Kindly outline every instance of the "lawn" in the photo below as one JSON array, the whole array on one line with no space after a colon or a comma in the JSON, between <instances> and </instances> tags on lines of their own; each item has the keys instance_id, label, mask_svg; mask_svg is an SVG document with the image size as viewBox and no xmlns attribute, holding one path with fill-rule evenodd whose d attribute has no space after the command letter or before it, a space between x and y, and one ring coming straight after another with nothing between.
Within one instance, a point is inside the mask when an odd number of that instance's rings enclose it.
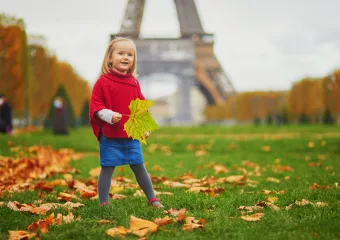
<instances>
[{"instance_id":1,"label":"lawn","mask_svg":"<svg viewBox=\"0 0 340 240\"><path fill-rule=\"evenodd\" d=\"M74 179L83 182L89 187L96 186L97 176L91 176L91 170L99 167L98 154L98 145L89 128L73 130L69 136L54 136L47 131L9 136L0 136L0 155L13 157L13 159L0 158L0 173L7 173L0 177L0 239L8 239L9 231L24 230L34 221L43 220L52 213L66 215L70 212L79 220L66 223L49 225L47 234L38 229L40 239L113 239L105 233L107 229L122 226L128 229L130 225L130 216L151 221L168 216L173 219L171 223L159 227L157 232L146 235L149 239L340 239L340 190L338 186L340 170L340 128L336 126L294 126L272 127L239 126L233 127L206 126L191 128L187 127L167 128L154 132L148 140L148 145L143 145L146 166L153 180L156 191L162 193L168 192L173 195L159 194L165 209L155 209L147 206L145 196L133 196L139 190L131 170L126 166L117 168L113 177L112 196L125 195L124 199L116 200L112 199L109 208L100 208L97 200L92 200L74 189ZM44 169L61 164L63 168L59 175L55 169L45 176L29 174L30 169L26 168L17 173L23 180L27 176L26 185L21 184L17 191L5 192L1 190L17 183L3 178L11 170L4 168L21 161L30 161L30 166L35 164L34 152L44 152L44 157L40 157L40 161L46 161ZM8 202L16 201L21 204L64 203L66 199L58 199L58 194L66 192L79 197L70 201L84 204L84 206L69 210L59 206L48 211L45 215L32 213L25 211L15 211L8 207ZM182 230L185 222L164 211L172 208L179 210L185 208L185 217L193 217L199 221L200 228L189 231ZM53 185L53 189L42 189L42 184L46 186L61 179L67 182L68 186ZM67 161L65 156L81 152L80 159ZM126 235L126 239L140 239L131 233ZM29 153L23 147L38 146ZM113 222L99 225L98 221L105 219ZM61 152L63 148L73 149L74 153ZM44 150L44 146L51 146L57 153L51 153L52 149ZM17 151L12 151L15 146L22 147Z\"/></svg>"}]
</instances>

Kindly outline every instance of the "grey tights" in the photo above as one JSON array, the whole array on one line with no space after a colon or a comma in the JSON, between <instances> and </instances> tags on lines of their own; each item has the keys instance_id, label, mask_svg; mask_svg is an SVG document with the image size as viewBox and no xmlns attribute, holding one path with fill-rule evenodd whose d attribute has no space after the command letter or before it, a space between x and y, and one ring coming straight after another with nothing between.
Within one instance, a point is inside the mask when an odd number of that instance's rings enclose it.
<instances>
[{"instance_id":1,"label":"grey tights","mask_svg":"<svg viewBox=\"0 0 340 240\"><path fill-rule=\"evenodd\" d=\"M149 200L152 198L155 198L155 194L150 177L144 165L145 164L133 164L135 165L130 165L130 167L134 173L137 181L139 185ZM98 181L99 200L101 204L109 201L109 193L111 182L111 180L115 167L112 167L102 166Z\"/></svg>"}]
</instances>

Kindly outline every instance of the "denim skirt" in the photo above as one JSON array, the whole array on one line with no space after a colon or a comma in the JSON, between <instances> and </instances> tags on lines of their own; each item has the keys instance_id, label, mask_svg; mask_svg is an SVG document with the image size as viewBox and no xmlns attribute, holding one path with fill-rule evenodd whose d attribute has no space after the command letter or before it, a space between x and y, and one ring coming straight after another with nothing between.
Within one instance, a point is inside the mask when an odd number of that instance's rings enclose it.
<instances>
[{"instance_id":1,"label":"denim skirt","mask_svg":"<svg viewBox=\"0 0 340 240\"><path fill-rule=\"evenodd\" d=\"M130 138L108 138L104 136L101 136L100 141L100 166L119 166L129 164L143 164L144 162L141 146L139 140L134 140Z\"/></svg>"}]
</instances>

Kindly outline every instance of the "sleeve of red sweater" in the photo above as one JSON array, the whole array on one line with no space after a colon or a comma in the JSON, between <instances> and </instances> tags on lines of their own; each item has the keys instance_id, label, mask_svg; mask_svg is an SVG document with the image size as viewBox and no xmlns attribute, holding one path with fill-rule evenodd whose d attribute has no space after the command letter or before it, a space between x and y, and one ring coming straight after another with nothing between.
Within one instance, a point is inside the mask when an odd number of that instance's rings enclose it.
<instances>
[{"instance_id":1,"label":"sleeve of red sweater","mask_svg":"<svg viewBox=\"0 0 340 240\"><path fill-rule=\"evenodd\" d=\"M92 91L90 103L90 121L101 121L100 119L96 117L96 112L101 111L99 110L105 109L107 108L104 102L104 96L102 83L101 79L98 79L95 84Z\"/></svg>"},{"instance_id":2,"label":"sleeve of red sweater","mask_svg":"<svg viewBox=\"0 0 340 240\"><path fill-rule=\"evenodd\" d=\"M142 93L141 89L140 84L138 84L139 94L139 99L144 100L145 100L145 98L143 94Z\"/></svg>"}]
</instances>

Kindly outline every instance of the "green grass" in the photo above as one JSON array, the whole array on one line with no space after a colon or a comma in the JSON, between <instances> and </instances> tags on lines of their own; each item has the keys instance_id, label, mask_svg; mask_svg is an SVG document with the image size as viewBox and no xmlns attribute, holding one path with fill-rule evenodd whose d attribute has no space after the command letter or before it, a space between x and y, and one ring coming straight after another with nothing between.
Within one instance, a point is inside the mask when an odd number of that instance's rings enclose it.
<instances>
[{"instance_id":1,"label":"green grass","mask_svg":"<svg viewBox=\"0 0 340 240\"><path fill-rule=\"evenodd\" d=\"M252 169L241 164L244 159L259 164L263 176L247 176L252 180L258 181L258 185L254 187L231 184L221 184L227 190L217 197L211 197L201 193L189 193L182 189L169 188L160 183L154 185L156 190L174 192L172 196L161 195L162 202L166 208L186 208L189 214L197 219L204 218L207 223L204 229L186 233L181 229L183 224L174 223L164 226L156 234L148 235L148 239L338 239L340 235L340 189L333 188L310 190L309 186L316 182L322 186L334 186L334 182L340 182L340 128L336 126L302 126L265 127L241 126L233 127L206 126L198 127L164 128L154 133L150 138L147 147L143 145L145 160L149 173L153 176L163 176L172 181L187 173L191 173L197 178L208 176L222 177L243 174L236 166L252 171ZM89 200L80 200L87 206L72 210L75 216L81 215L81 221L59 226L49 226L49 233L40 235L42 239L113 239L105 234L106 229L116 226L123 226L129 229L129 216L134 216L152 221L156 218L165 216L162 210L147 207L145 197L132 197L133 191L127 191L128 199L112 201L108 208L100 208L97 201ZM98 152L98 144L90 129L86 128L72 131L70 136L54 136L49 132L43 132L10 136L0 136L0 155L12 155L6 143L10 141L17 145L30 146L35 144L51 145L55 148L71 148L83 152ZM287 194L275 195L280 199L275 204L282 208L278 212L265 207L263 218L257 222L247 222L239 218L241 214L237 208L242 205L250 206L267 199L268 195L261 193L262 189L273 190L287 190ZM0 209L0 239L8 239L8 230L25 230L26 226L42 216L16 212L3 205ZM80 170L79 174L74 174L74 178L89 179L89 171L99 166L99 159L93 156L88 156L83 159L71 162L71 166ZM38 192L34 191L5 196L1 201L17 201L21 203L30 203L37 199ZM328 206L319 208L311 206L294 206L292 210L286 211L284 207L301 199L306 199L312 202L327 202ZM196 158L196 150L190 151L186 150L188 143L197 147L208 144L207 155ZM159 150L150 153L149 149L154 143L169 146L171 150L171 156ZM276 165L279 157L281 165L287 165L293 168L293 172L273 172L272 167ZM120 167L116 169L115 176L121 175L135 180L129 167ZM222 164L230 169L230 173L218 174L210 167L215 164ZM118 223L109 225L100 225L95 222L101 219L112 219ZM323 155L325 159L320 167L308 167L309 162L318 162ZM279 178L280 183L266 182L267 177ZM51 194L46 202L57 201L56 195ZM272 149L267 153L261 149L268 144ZM152 170L155 165L160 165L164 171ZM309 148L308 143L313 141L315 148ZM66 214L65 210L53 210L56 214L60 212ZM139 239L129 234L126 239ZM285 181L285 176L291 177Z\"/></svg>"}]
</instances>

